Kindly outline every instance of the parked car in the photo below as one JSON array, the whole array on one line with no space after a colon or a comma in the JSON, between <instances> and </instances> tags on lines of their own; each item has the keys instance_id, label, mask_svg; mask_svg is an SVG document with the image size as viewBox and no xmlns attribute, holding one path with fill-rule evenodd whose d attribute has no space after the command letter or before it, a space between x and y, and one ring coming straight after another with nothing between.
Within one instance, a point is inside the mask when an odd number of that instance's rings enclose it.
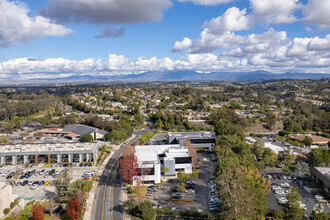
<instances>
[{"instance_id":1,"label":"parked car","mask_svg":"<svg viewBox=\"0 0 330 220\"><path fill-rule=\"evenodd\" d=\"M31 175L29 174L24 178L28 178L27 179L31 177Z\"/></svg>"},{"instance_id":2,"label":"parked car","mask_svg":"<svg viewBox=\"0 0 330 220\"><path fill-rule=\"evenodd\" d=\"M33 184L30 188L31 190L35 190L38 186L38 184Z\"/></svg>"},{"instance_id":3,"label":"parked car","mask_svg":"<svg viewBox=\"0 0 330 220\"><path fill-rule=\"evenodd\" d=\"M39 186L44 185L45 181L43 180L39 182Z\"/></svg>"},{"instance_id":4,"label":"parked car","mask_svg":"<svg viewBox=\"0 0 330 220\"><path fill-rule=\"evenodd\" d=\"M324 197L320 195L315 195L314 198L318 201L324 201Z\"/></svg>"},{"instance_id":5,"label":"parked car","mask_svg":"<svg viewBox=\"0 0 330 220\"><path fill-rule=\"evenodd\" d=\"M147 191L152 192L156 192L157 191L157 187L155 186L149 186L147 190Z\"/></svg>"},{"instance_id":6,"label":"parked car","mask_svg":"<svg viewBox=\"0 0 330 220\"><path fill-rule=\"evenodd\" d=\"M195 185L186 185L185 188L188 189L195 189Z\"/></svg>"},{"instance_id":7,"label":"parked car","mask_svg":"<svg viewBox=\"0 0 330 220\"><path fill-rule=\"evenodd\" d=\"M50 181L45 181L44 185L46 186L50 184Z\"/></svg>"},{"instance_id":8,"label":"parked car","mask_svg":"<svg viewBox=\"0 0 330 220\"><path fill-rule=\"evenodd\" d=\"M195 192L196 191L192 189L188 189L184 192L189 193L190 193L194 194Z\"/></svg>"},{"instance_id":9,"label":"parked car","mask_svg":"<svg viewBox=\"0 0 330 220\"><path fill-rule=\"evenodd\" d=\"M300 206L303 210L307 210L307 208L305 204L300 201L298 202Z\"/></svg>"},{"instance_id":10,"label":"parked car","mask_svg":"<svg viewBox=\"0 0 330 220\"><path fill-rule=\"evenodd\" d=\"M7 177L6 175L6 179L11 179L12 177L12 175L8 175Z\"/></svg>"},{"instance_id":11,"label":"parked car","mask_svg":"<svg viewBox=\"0 0 330 220\"><path fill-rule=\"evenodd\" d=\"M208 210L215 212L219 212L220 211L219 207L214 207L213 209L213 207Z\"/></svg>"},{"instance_id":12,"label":"parked car","mask_svg":"<svg viewBox=\"0 0 330 220\"><path fill-rule=\"evenodd\" d=\"M176 187L173 187L172 192L178 192L178 186L174 186Z\"/></svg>"},{"instance_id":13,"label":"parked car","mask_svg":"<svg viewBox=\"0 0 330 220\"><path fill-rule=\"evenodd\" d=\"M174 193L176 194L172 194L172 198L175 199L182 199L182 194L178 193Z\"/></svg>"},{"instance_id":14,"label":"parked car","mask_svg":"<svg viewBox=\"0 0 330 220\"><path fill-rule=\"evenodd\" d=\"M196 184L194 180L190 180L186 182L186 184L191 185L195 185Z\"/></svg>"},{"instance_id":15,"label":"parked car","mask_svg":"<svg viewBox=\"0 0 330 220\"><path fill-rule=\"evenodd\" d=\"M45 171L44 169L40 171L40 175L44 175Z\"/></svg>"},{"instance_id":16,"label":"parked car","mask_svg":"<svg viewBox=\"0 0 330 220\"><path fill-rule=\"evenodd\" d=\"M21 185L24 186L28 184L29 182L30 181L26 180L24 181L23 181Z\"/></svg>"},{"instance_id":17,"label":"parked car","mask_svg":"<svg viewBox=\"0 0 330 220\"><path fill-rule=\"evenodd\" d=\"M281 195L285 195L285 192L282 190L275 190L275 194Z\"/></svg>"},{"instance_id":18,"label":"parked car","mask_svg":"<svg viewBox=\"0 0 330 220\"><path fill-rule=\"evenodd\" d=\"M22 183L20 182L16 182L16 186L20 186Z\"/></svg>"},{"instance_id":19,"label":"parked car","mask_svg":"<svg viewBox=\"0 0 330 220\"><path fill-rule=\"evenodd\" d=\"M277 202L280 204L286 204L288 202L287 198L283 197L279 197L281 198L277 198Z\"/></svg>"}]
</instances>

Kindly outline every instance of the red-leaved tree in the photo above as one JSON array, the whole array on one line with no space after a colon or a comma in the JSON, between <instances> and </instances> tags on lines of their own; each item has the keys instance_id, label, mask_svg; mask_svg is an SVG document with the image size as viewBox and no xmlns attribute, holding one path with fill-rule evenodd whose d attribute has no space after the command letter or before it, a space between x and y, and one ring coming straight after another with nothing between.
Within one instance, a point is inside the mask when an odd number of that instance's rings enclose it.
<instances>
[{"instance_id":1,"label":"red-leaved tree","mask_svg":"<svg viewBox=\"0 0 330 220\"><path fill-rule=\"evenodd\" d=\"M197 151L193 145L192 144L190 140L186 139L184 140L184 144L188 149L188 151L190 155L192 160L192 164L195 169L198 163L197 152Z\"/></svg>"},{"instance_id":2,"label":"red-leaved tree","mask_svg":"<svg viewBox=\"0 0 330 220\"><path fill-rule=\"evenodd\" d=\"M69 217L73 220L75 220L80 216L81 212L81 208L79 200L75 198L71 198L68 203L68 205L66 209L66 212Z\"/></svg>"},{"instance_id":3,"label":"red-leaved tree","mask_svg":"<svg viewBox=\"0 0 330 220\"><path fill-rule=\"evenodd\" d=\"M31 210L31 213L33 220L42 220L44 219L44 215L43 208L41 205L34 205Z\"/></svg>"},{"instance_id":4,"label":"red-leaved tree","mask_svg":"<svg viewBox=\"0 0 330 220\"><path fill-rule=\"evenodd\" d=\"M120 162L120 165L119 172L122 176L122 178L125 182L132 183L134 178L138 175L138 163L134 148L132 146L128 145L125 149L123 154L123 158Z\"/></svg>"}]
</instances>

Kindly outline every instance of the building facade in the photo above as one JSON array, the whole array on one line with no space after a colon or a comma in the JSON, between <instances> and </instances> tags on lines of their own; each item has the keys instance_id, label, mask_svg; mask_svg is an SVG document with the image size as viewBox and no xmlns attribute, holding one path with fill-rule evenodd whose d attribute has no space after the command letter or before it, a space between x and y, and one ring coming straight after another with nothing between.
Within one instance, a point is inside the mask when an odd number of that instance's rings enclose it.
<instances>
[{"instance_id":1,"label":"building facade","mask_svg":"<svg viewBox=\"0 0 330 220\"><path fill-rule=\"evenodd\" d=\"M211 150L215 147L216 136L215 132L207 131L203 131L205 132L170 132L169 131L167 140L168 144L180 144L180 146L185 146L184 142L185 140L189 140L194 147L197 148L203 148L206 150Z\"/></svg>"},{"instance_id":2,"label":"building facade","mask_svg":"<svg viewBox=\"0 0 330 220\"><path fill-rule=\"evenodd\" d=\"M330 195L330 167L312 167L311 170L312 176L318 185L320 185L325 193L328 195Z\"/></svg>"},{"instance_id":3,"label":"building facade","mask_svg":"<svg viewBox=\"0 0 330 220\"><path fill-rule=\"evenodd\" d=\"M77 162L92 162L96 159L97 155L100 145L100 143L67 143L63 144L37 144L15 145L0 145L0 165L10 165L21 164L40 163L38 162L46 163Z\"/></svg>"},{"instance_id":4,"label":"building facade","mask_svg":"<svg viewBox=\"0 0 330 220\"><path fill-rule=\"evenodd\" d=\"M134 178L133 184L136 184L138 179L145 183L150 184L161 183L161 173L162 167L167 167L167 171L164 175L175 175L177 172L182 171L186 173L192 173L192 164L191 157L186 146L175 145L153 145L139 146L135 146L135 154L138 161L139 175Z\"/></svg>"},{"instance_id":5,"label":"building facade","mask_svg":"<svg viewBox=\"0 0 330 220\"><path fill-rule=\"evenodd\" d=\"M3 210L10 207L10 203L14 201L18 196L14 194L12 194L12 187L4 182L0 182L0 218L4 217L3 214Z\"/></svg>"}]
</instances>

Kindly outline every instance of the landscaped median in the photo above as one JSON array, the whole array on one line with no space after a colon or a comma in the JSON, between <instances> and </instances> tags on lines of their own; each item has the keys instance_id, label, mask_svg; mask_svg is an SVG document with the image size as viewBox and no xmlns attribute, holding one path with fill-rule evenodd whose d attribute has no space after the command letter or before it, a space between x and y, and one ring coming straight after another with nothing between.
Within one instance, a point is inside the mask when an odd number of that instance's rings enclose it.
<instances>
[{"instance_id":1,"label":"landscaped median","mask_svg":"<svg viewBox=\"0 0 330 220\"><path fill-rule=\"evenodd\" d=\"M177 199L172 198L168 200L169 202L180 203L194 203L192 202L194 201L190 200Z\"/></svg>"}]
</instances>

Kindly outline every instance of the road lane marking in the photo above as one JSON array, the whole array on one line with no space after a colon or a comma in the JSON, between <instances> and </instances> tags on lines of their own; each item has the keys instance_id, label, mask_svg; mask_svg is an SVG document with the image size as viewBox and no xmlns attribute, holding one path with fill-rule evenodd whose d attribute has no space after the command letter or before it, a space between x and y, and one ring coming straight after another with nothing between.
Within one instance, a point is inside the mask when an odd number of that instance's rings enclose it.
<instances>
[{"instance_id":1,"label":"road lane marking","mask_svg":"<svg viewBox=\"0 0 330 220\"><path fill-rule=\"evenodd\" d=\"M104 214L104 206L106 195L107 183L109 179L113 166L115 165L117 161L121 156L122 152L113 163L110 169L109 170L109 174L108 172L107 178L105 184L103 199L102 206L102 220L103 220Z\"/></svg>"},{"instance_id":2,"label":"road lane marking","mask_svg":"<svg viewBox=\"0 0 330 220\"><path fill-rule=\"evenodd\" d=\"M107 183L109 180L110 175L113 167L121 156L122 156L123 152L117 157L117 158L112 165L107 176L106 184L105 185L103 198L102 207L102 220L103 220L104 216L104 207L105 199L106 195ZM139 137L135 137L130 143L125 146L126 148L126 146L131 144L135 142ZM118 163L117 168L119 164L120 163ZM113 194L112 192L112 196L113 198ZM111 215L112 217L112 213L111 211Z\"/></svg>"},{"instance_id":3,"label":"road lane marking","mask_svg":"<svg viewBox=\"0 0 330 220\"><path fill-rule=\"evenodd\" d=\"M111 202L110 210L111 214L111 220L113 219L113 205L114 191L114 185L117 173L117 171L119 166L119 162L118 162L115 172L115 173L112 186Z\"/></svg>"}]
</instances>

